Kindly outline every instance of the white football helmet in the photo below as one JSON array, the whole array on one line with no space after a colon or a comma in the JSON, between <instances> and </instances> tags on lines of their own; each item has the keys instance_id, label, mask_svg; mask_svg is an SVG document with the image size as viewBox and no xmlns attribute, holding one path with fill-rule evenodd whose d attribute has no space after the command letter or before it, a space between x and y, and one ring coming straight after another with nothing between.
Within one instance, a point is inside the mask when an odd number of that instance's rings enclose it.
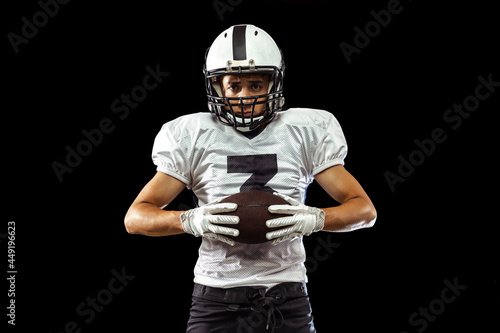
<instances>
[{"instance_id":1,"label":"white football helmet","mask_svg":"<svg viewBox=\"0 0 500 333\"><path fill-rule=\"evenodd\" d=\"M205 79L209 110L215 115L222 124L232 126L241 131L250 131L262 124L270 122L275 116L275 112L281 110L284 104L283 89L283 82L285 66L281 50L270 36L263 30L253 25L235 25L221 33L207 50L204 69ZM269 90L267 94L249 97L223 97L220 83L222 76L235 74L270 74ZM253 116L255 105L266 103L266 109L263 115ZM252 106L251 116L243 116L243 106ZM234 113L234 108L242 108L238 116ZM257 101L264 98L264 101Z\"/></svg>"}]
</instances>

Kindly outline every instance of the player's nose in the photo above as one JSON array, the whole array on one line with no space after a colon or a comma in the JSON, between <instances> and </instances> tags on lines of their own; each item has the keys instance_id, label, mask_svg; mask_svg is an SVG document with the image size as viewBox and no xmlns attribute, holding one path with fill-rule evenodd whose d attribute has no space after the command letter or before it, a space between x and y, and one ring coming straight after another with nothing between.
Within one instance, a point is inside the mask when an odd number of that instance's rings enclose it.
<instances>
[{"instance_id":1,"label":"player's nose","mask_svg":"<svg viewBox=\"0 0 500 333\"><path fill-rule=\"evenodd\" d=\"M243 98L247 97L249 96L249 92L248 89L244 88L242 88L239 93L238 96L238 97Z\"/></svg>"},{"instance_id":2,"label":"player's nose","mask_svg":"<svg viewBox=\"0 0 500 333\"><path fill-rule=\"evenodd\" d=\"M236 97L240 98L242 99L238 102L233 104L241 104L252 103L253 101L251 98L254 96L250 90L246 88L242 88ZM251 105L244 105L246 106L241 106L245 109L251 108Z\"/></svg>"},{"instance_id":3,"label":"player's nose","mask_svg":"<svg viewBox=\"0 0 500 333\"><path fill-rule=\"evenodd\" d=\"M242 88L239 93L239 96L237 97L244 98L250 98L256 95L255 94L255 93L251 91L251 89L247 87L242 87Z\"/></svg>"}]
</instances>

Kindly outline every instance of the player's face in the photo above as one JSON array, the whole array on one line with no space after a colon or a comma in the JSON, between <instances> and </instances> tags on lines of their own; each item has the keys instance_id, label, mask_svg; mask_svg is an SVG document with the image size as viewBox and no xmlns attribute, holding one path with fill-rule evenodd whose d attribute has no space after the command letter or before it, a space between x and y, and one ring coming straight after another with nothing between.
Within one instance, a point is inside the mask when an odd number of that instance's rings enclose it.
<instances>
[{"instance_id":1,"label":"player's face","mask_svg":"<svg viewBox=\"0 0 500 333\"><path fill-rule=\"evenodd\" d=\"M222 78L222 89L224 97L248 98L249 97L267 94L269 85L269 75L255 74L243 74L241 75L227 75ZM238 115L247 117L251 117L252 105L246 105L242 108L233 106L233 111ZM264 113L266 106L265 102L262 104L255 104L253 117L258 116ZM244 99L242 103L253 103L254 99ZM231 105L238 105L240 101L231 101ZM266 101L265 97L257 99L257 102Z\"/></svg>"}]
</instances>

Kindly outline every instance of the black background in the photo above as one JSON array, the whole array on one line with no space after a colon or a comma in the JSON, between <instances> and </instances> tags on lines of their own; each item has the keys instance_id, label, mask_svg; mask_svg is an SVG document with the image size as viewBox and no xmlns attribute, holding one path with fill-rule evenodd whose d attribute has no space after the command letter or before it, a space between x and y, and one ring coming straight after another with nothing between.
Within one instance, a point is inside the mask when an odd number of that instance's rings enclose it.
<instances>
[{"instance_id":1,"label":"black background","mask_svg":"<svg viewBox=\"0 0 500 333\"><path fill-rule=\"evenodd\" d=\"M153 141L162 124L184 114L206 110L202 69L205 51L218 34L233 24L248 23L261 27L273 37L284 52L286 65L285 92L288 107L309 107L330 110L341 123L349 145L346 168L360 181L379 211L375 228L342 234L317 233L304 240L311 261L321 238L341 245L309 272L309 291L318 332L418 332L490 331L498 327L498 264L496 170L497 151L494 145L500 87L454 131L442 118L445 111L474 93L480 75L500 82L498 40L499 22L492 2L467 1L463 2L401 1L402 10L348 63L339 46L342 41L352 45L356 26L362 29L374 19L369 11L386 9L389 1L235 1L219 16L211 0L202 2L182 1L138 1L122 2L72 1L62 6L16 54L6 34L21 34L24 16L30 20L42 8L35 0L4 4L4 79L2 105L3 188L1 233L6 234L8 221L16 221L16 330L31 328L39 332L63 332L68 322L74 321L83 332L183 332L188 317L194 265L200 240L189 235L155 238L126 234L122 219L137 194L156 171L150 159ZM399 154L406 158L417 148L413 140L429 139L434 128L442 128L448 138L402 183L397 183L393 192L384 177L386 170L397 174ZM85 138L81 131L95 129L103 118L109 118L115 127L60 183L51 165L55 161L64 163L67 145L74 148ZM122 120L110 108L112 102L142 83L146 66L157 67L171 74ZM113 270L136 277L87 323L75 308L108 287ZM441 297L445 279L468 287L427 326L409 324L408 317ZM308 190L307 204L324 208L336 204L314 183ZM180 210L192 205L185 192L170 207ZM7 321L8 284L4 283L2 325ZM7 271L6 238L1 238L3 263L2 274Z\"/></svg>"}]
</instances>

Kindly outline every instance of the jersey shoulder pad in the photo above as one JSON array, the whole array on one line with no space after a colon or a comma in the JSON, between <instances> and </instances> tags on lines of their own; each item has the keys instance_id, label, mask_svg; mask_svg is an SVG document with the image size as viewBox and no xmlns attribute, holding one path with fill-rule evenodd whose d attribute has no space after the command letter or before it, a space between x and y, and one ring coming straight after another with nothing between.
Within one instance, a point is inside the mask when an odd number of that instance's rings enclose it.
<instances>
[{"instance_id":1,"label":"jersey shoulder pad","mask_svg":"<svg viewBox=\"0 0 500 333\"><path fill-rule=\"evenodd\" d=\"M307 108L292 108L285 111L279 112L278 116L280 120L287 124L291 125L302 126L316 126L325 129L333 122L338 123L336 118L330 112L323 110Z\"/></svg>"},{"instance_id":2,"label":"jersey shoulder pad","mask_svg":"<svg viewBox=\"0 0 500 333\"><path fill-rule=\"evenodd\" d=\"M211 113L205 112L200 112L198 113L188 114L179 117L164 124L163 128L169 131L178 135L181 135L181 133L195 133L202 129L213 128L219 127L219 125L215 118Z\"/></svg>"}]
</instances>

